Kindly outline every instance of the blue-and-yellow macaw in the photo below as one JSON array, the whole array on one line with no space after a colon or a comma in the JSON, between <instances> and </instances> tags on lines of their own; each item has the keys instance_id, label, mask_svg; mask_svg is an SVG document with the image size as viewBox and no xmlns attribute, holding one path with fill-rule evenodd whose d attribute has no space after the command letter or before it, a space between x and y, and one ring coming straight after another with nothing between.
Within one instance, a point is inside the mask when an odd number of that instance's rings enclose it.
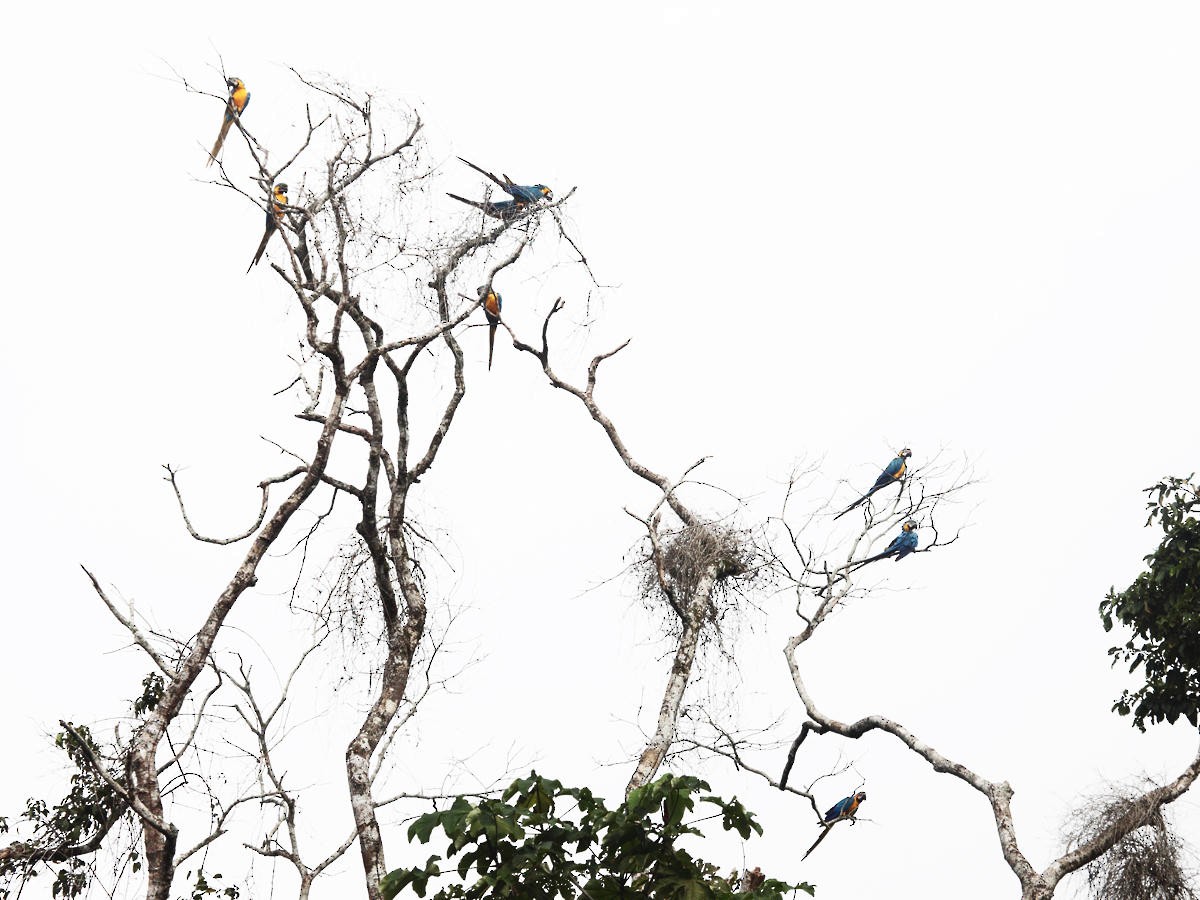
<instances>
[{"instance_id":1,"label":"blue-and-yellow macaw","mask_svg":"<svg viewBox=\"0 0 1200 900\"><path fill-rule=\"evenodd\" d=\"M250 100L250 95L244 82L239 78L231 76L225 80L230 91L222 126L205 166L210 165L216 158L221 149L234 120L235 116L240 116L246 109Z\"/></svg>"},{"instance_id":2,"label":"blue-and-yellow macaw","mask_svg":"<svg viewBox=\"0 0 1200 900\"><path fill-rule=\"evenodd\" d=\"M274 185L269 209L266 215L266 223L265 232L255 255L247 269L247 273L258 263L264 252L271 236L277 230L282 219L284 209L288 203L287 191L289 186L282 182Z\"/></svg>"},{"instance_id":3,"label":"blue-and-yellow macaw","mask_svg":"<svg viewBox=\"0 0 1200 900\"><path fill-rule=\"evenodd\" d=\"M861 791L838 801L825 815L823 821L827 824L831 824L835 821L842 819L854 819L857 811L862 802L866 800L866 793Z\"/></svg>"},{"instance_id":4,"label":"blue-and-yellow macaw","mask_svg":"<svg viewBox=\"0 0 1200 900\"><path fill-rule=\"evenodd\" d=\"M553 200L553 191L547 186L542 184L530 185L518 185L506 174L501 178L469 161L459 157L461 161L487 177L517 201L532 204L544 199Z\"/></svg>"},{"instance_id":5,"label":"blue-and-yellow macaw","mask_svg":"<svg viewBox=\"0 0 1200 900\"><path fill-rule=\"evenodd\" d=\"M869 491L851 505L834 517L834 521L868 500L874 493L890 484L899 483L903 480L907 470L907 460L912 456L912 451L904 447L887 466L879 476Z\"/></svg>"},{"instance_id":6,"label":"blue-and-yellow macaw","mask_svg":"<svg viewBox=\"0 0 1200 900\"><path fill-rule=\"evenodd\" d=\"M822 829L817 839L808 849L802 858L802 862L816 848L838 822L848 820L853 824L856 820L856 814L862 802L864 802L867 796L865 792L859 791L852 795L844 798L827 811L821 823Z\"/></svg>"},{"instance_id":7,"label":"blue-and-yellow macaw","mask_svg":"<svg viewBox=\"0 0 1200 900\"><path fill-rule=\"evenodd\" d=\"M883 552L858 562L853 567L857 568L872 562L894 555L897 562L898 561L916 550L918 545L918 536L916 532L918 525L915 520L911 519L903 523L901 533L894 538Z\"/></svg>"},{"instance_id":8,"label":"blue-and-yellow macaw","mask_svg":"<svg viewBox=\"0 0 1200 900\"><path fill-rule=\"evenodd\" d=\"M502 297L487 285L483 285L477 289L477 293L483 300L483 306L486 318L489 325L489 352L488 367L490 372L492 364L495 337L499 323L502 306Z\"/></svg>"},{"instance_id":9,"label":"blue-and-yellow macaw","mask_svg":"<svg viewBox=\"0 0 1200 900\"><path fill-rule=\"evenodd\" d=\"M452 193L447 193L451 198L480 209L486 215L506 221L512 221L531 210L532 206L542 199L553 200L553 191L543 184L531 185L516 185L507 174L500 178L465 159L458 157L466 164L486 176L512 197L511 200L494 202L488 201L473 201Z\"/></svg>"}]
</instances>

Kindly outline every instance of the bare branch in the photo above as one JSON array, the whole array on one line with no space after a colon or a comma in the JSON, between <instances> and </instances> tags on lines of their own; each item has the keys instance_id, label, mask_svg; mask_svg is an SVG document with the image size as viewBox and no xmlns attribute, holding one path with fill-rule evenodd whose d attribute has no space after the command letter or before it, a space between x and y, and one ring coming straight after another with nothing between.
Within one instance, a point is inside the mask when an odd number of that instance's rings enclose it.
<instances>
[{"instance_id":1,"label":"bare branch","mask_svg":"<svg viewBox=\"0 0 1200 900\"><path fill-rule=\"evenodd\" d=\"M132 607L130 616L126 617L119 611L101 587L93 574L85 567L81 567L91 582L95 591L119 623L129 631L136 644L143 649L159 669L165 674L169 675L173 673L173 668L163 659L144 634L137 626L132 617Z\"/></svg>"},{"instance_id":2,"label":"bare branch","mask_svg":"<svg viewBox=\"0 0 1200 900\"><path fill-rule=\"evenodd\" d=\"M307 467L297 467L283 474L269 478L259 483L262 496L259 514L255 522L243 532L235 536L227 538L217 538L207 537L198 533L193 526L188 515L177 481L177 470L168 465L162 466L168 473L166 477L173 489L184 522L191 536L198 541L220 545L227 545L239 542L252 535L259 529L266 517L269 499L269 487L273 484L283 483L305 472Z\"/></svg>"}]
</instances>

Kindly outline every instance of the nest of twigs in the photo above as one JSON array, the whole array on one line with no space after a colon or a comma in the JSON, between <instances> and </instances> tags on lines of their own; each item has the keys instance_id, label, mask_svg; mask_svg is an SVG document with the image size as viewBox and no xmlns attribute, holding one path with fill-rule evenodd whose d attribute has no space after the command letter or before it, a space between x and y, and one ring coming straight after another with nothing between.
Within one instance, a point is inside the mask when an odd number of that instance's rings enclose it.
<instances>
[{"instance_id":1,"label":"nest of twigs","mask_svg":"<svg viewBox=\"0 0 1200 900\"><path fill-rule=\"evenodd\" d=\"M673 618L678 621L695 614L694 602L704 603L703 616L711 623L718 626L732 605L733 589L750 578L757 572L755 547L744 532L710 523L703 525L686 527L652 543L649 554L644 558L643 569L642 597L657 607L664 598L674 611ZM703 589L702 585L711 575L712 581L706 602L699 594Z\"/></svg>"},{"instance_id":2,"label":"nest of twigs","mask_svg":"<svg viewBox=\"0 0 1200 900\"><path fill-rule=\"evenodd\" d=\"M710 524L685 528L663 545L661 562L664 573L682 597L690 597L703 577L711 570L714 574L714 582L719 583L746 574L750 567L750 554L744 545L740 534L733 530Z\"/></svg>"},{"instance_id":3,"label":"nest of twigs","mask_svg":"<svg viewBox=\"0 0 1200 900\"><path fill-rule=\"evenodd\" d=\"M1090 896L1103 900L1196 900L1200 896L1189 884L1191 874L1184 862L1191 852L1169 825L1160 808L1146 801L1141 793L1133 789L1121 789L1118 793L1091 799L1076 815L1067 835L1070 845L1076 848L1111 829L1136 825L1106 853L1086 868Z\"/></svg>"}]
</instances>

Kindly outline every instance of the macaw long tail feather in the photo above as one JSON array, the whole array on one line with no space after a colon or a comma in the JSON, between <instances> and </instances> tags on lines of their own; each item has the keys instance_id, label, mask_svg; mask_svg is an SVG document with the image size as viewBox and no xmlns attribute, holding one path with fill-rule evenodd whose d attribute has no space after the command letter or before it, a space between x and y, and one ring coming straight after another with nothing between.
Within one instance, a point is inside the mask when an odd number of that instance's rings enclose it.
<instances>
[{"instance_id":1,"label":"macaw long tail feather","mask_svg":"<svg viewBox=\"0 0 1200 900\"><path fill-rule=\"evenodd\" d=\"M832 824L824 826L820 835L817 839L808 849L802 858L802 861L807 858L824 839L832 829Z\"/></svg>"},{"instance_id":2,"label":"macaw long tail feather","mask_svg":"<svg viewBox=\"0 0 1200 900\"><path fill-rule=\"evenodd\" d=\"M247 273L259 262L266 248L272 234L275 228L267 228L254 257L247 269Z\"/></svg>"},{"instance_id":3,"label":"macaw long tail feather","mask_svg":"<svg viewBox=\"0 0 1200 900\"><path fill-rule=\"evenodd\" d=\"M232 124L232 118L226 116L220 131L209 157L206 162L206 166L210 165L215 160L221 149Z\"/></svg>"},{"instance_id":4,"label":"macaw long tail feather","mask_svg":"<svg viewBox=\"0 0 1200 900\"><path fill-rule=\"evenodd\" d=\"M834 517L834 521L865 502L884 485L875 485L858 500L850 506Z\"/></svg>"},{"instance_id":5,"label":"macaw long tail feather","mask_svg":"<svg viewBox=\"0 0 1200 900\"><path fill-rule=\"evenodd\" d=\"M447 192L447 196L457 200L465 204L470 205L481 210L485 209L484 204L480 202L471 200L451 193Z\"/></svg>"},{"instance_id":6,"label":"macaw long tail feather","mask_svg":"<svg viewBox=\"0 0 1200 900\"><path fill-rule=\"evenodd\" d=\"M835 521L859 506L864 502L865 502L870 495L865 495L842 511L835 516L833 521Z\"/></svg>"},{"instance_id":7,"label":"macaw long tail feather","mask_svg":"<svg viewBox=\"0 0 1200 900\"><path fill-rule=\"evenodd\" d=\"M501 187L507 189L507 185L492 173L461 157L457 157L463 162L488 178Z\"/></svg>"},{"instance_id":8,"label":"macaw long tail feather","mask_svg":"<svg viewBox=\"0 0 1200 900\"><path fill-rule=\"evenodd\" d=\"M891 554L884 552L871 557L869 557L856 563L851 567L850 571L854 571L868 564L884 558Z\"/></svg>"},{"instance_id":9,"label":"macaw long tail feather","mask_svg":"<svg viewBox=\"0 0 1200 900\"><path fill-rule=\"evenodd\" d=\"M494 324L489 324L489 349L488 368L490 372L492 367L492 363L494 347L494 342L498 325Z\"/></svg>"}]
</instances>

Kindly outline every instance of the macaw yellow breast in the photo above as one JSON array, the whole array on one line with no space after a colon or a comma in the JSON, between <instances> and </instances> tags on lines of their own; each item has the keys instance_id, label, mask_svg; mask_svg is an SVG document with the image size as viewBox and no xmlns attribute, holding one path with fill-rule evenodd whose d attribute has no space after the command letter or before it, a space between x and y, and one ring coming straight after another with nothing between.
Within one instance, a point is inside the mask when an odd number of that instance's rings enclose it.
<instances>
[{"instance_id":1,"label":"macaw yellow breast","mask_svg":"<svg viewBox=\"0 0 1200 900\"><path fill-rule=\"evenodd\" d=\"M500 315L500 311L497 296L494 292L490 292L487 296L484 305L487 312L497 317Z\"/></svg>"},{"instance_id":2,"label":"macaw yellow breast","mask_svg":"<svg viewBox=\"0 0 1200 900\"><path fill-rule=\"evenodd\" d=\"M244 110L248 99L249 93L244 83L241 83L231 96L231 102L239 114Z\"/></svg>"},{"instance_id":3,"label":"macaw yellow breast","mask_svg":"<svg viewBox=\"0 0 1200 900\"><path fill-rule=\"evenodd\" d=\"M901 465L894 477L896 479L900 479L905 475L906 469L906 461L902 461Z\"/></svg>"}]
</instances>

